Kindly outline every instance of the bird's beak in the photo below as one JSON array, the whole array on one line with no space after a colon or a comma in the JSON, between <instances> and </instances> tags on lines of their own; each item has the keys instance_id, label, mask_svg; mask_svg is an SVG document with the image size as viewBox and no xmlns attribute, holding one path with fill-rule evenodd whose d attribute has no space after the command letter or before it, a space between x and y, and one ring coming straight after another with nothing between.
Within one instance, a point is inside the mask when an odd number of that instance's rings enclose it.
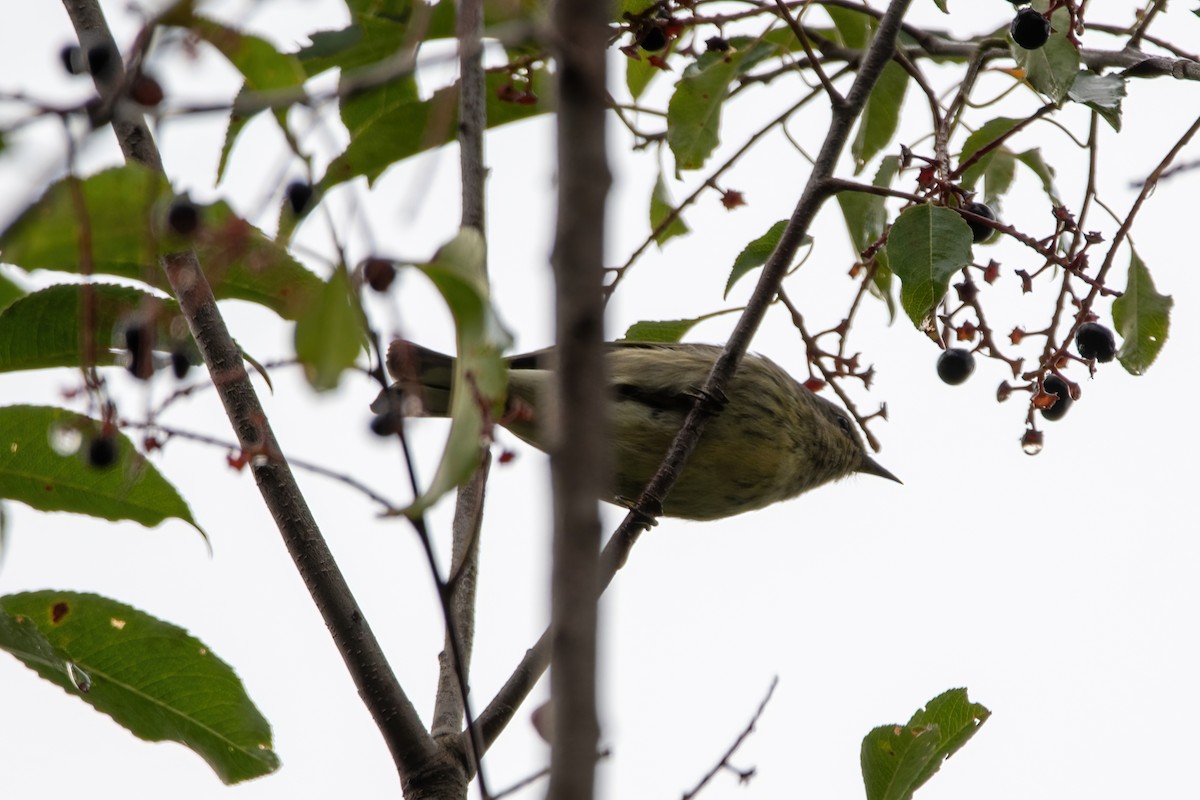
<instances>
[{"instance_id":1,"label":"bird's beak","mask_svg":"<svg viewBox=\"0 0 1200 800\"><path fill-rule=\"evenodd\" d=\"M864 455L862 463L857 471L863 473L877 476L897 482L902 484L902 481L885 468L868 456Z\"/></svg>"}]
</instances>

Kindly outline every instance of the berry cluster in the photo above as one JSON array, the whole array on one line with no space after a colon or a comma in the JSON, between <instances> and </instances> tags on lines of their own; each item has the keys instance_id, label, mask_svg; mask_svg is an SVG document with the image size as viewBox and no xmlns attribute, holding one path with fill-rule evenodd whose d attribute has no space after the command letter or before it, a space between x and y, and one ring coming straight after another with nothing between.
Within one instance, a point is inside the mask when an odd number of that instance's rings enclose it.
<instances>
[{"instance_id":1,"label":"berry cluster","mask_svg":"<svg viewBox=\"0 0 1200 800\"><path fill-rule=\"evenodd\" d=\"M1027 388L1033 393L1032 404L1047 421L1056 421L1062 419L1078 396L1078 392L1072 393L1071 385L1057 372L1051 372L1042 379L1040 385L1032 384ZM1110 329L1096 322L1087 322L1079 327L1075 336L1075 347L1080 359L1092 363L1109 363L1115 358L1117 351L1115 336ZM937 372L942 381L950 385L961 385L974 373L975 361L973 353L966 348L946 348L940 355L937 362ZM998 393L998 400L1006 399L1013 388L1004 382Z\"/></svg>"}]
</instances>

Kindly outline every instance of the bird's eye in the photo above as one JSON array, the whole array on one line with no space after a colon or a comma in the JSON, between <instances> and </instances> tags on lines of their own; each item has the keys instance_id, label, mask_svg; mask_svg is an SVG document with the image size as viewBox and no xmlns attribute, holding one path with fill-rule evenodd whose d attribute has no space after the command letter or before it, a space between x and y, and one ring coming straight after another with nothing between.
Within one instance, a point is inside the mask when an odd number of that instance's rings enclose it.
<instances>
[{"instance_id":1,"label":"bird's eye","mask_svg":"<svg viewBox=\"0 0 1200 800\"><path fill-rule=\"evenodd\" d=\"M852 426L848 418L838 415L837 418L837 424L846 434L852 434L853 431Z\"/></svg>"}]
</instances>

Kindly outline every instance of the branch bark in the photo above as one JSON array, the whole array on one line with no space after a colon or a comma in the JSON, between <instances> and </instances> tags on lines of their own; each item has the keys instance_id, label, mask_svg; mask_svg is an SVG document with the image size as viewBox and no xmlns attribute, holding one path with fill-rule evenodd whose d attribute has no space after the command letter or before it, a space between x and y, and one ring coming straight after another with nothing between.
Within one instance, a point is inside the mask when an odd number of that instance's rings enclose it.
<instances>
[{"instance_id":1,"label":"branch bark","mask_svg":"<svg viewBox=\"0 0 1200 800\"><path fill-rule=\"evenodd\" d=\"M606 50L610 4L584 0L558 0L553 4L552 19L557 78L558 207L556 236L552 260L556 284L557 393L554 448L551 453L554 511L550 644L555 666L551 678L552 751L548 797L586 800L592 797L599 730L595 700L597 613L601 525L598 504L611 480L607 416L608 395L605 389L603 303L605 205L611 180L606 151Z\"/></svg>"},{"instance_id":2,"label":"branch bark","mask_svg":"<svg viewBox=\"0 0 1200 800\"><path fill-rule=\"evenodd\" d=\"M480 794L486 799L489 794L481 766L482 742L471 714L467 693L475 625L476 582L483 507L491 460L486 451L476 472L458 491L452 533L452 553L446 608L447 613L445 643L440 659L439 680L431 730L435 739L446 744L451 750L468 754L469 770L478 774ZM461 224L485 233L486 171L484 156L484 134L486 127L486 83L482 60L483 0L460 0L457 4L456 33L458 42L460 79L458 140L460 152ZM461 736L465 715L467 731Z\"/></svg>"},{"instance_id":3,"label":"branch bark","mask_svg":"<svg viewBox=\"0 0 1200 800\"><path fill-rule=\"evenodd\" d=\"M735 370L769 303L776 297L782 280L809 225L824 201L834 193L829 180L849 137L851 126L860 113L882 70L893 54L901 21L912 0L892 0L883 16L844 104L835 107L831 126L802 194L773 254L764 266L758 284L723 352L703 387L702 396L716 397ZM717 411L701 399L691 411L663 463L635 509L626 518L604 548L600 570L601 591L606 588L651 517L653 499L665 496L695 445L708 419ZM532 646L503 687L480 716L480 726L487 745L495 740L551 661L549 630Z\"/></svg>"},{"instance_id":4,"label":"branch bark","mask_svg":"<svg viewBox=\"0 0 1200 800\"><path fill-rule=\"evenodd\" d=\"M270 453L266 463L251 466L254 478L287 548L326 625L363 700L384 737L404 783L417 774L440 770L437 748L402 689L338 567L295 480L244 367L241 351L232 340L195 252L187 251L162 255L160 261L209 370L241 447L246 451ZM63 0L84 50L97 45L108 48L118 63L97 84L102 96L114 105L113 126L126 159L162 172L161 157L144 120L133 104L114 96L126 82L123 68L116 56L119 52L97 0Z\"/></svg>"}]
</instances>

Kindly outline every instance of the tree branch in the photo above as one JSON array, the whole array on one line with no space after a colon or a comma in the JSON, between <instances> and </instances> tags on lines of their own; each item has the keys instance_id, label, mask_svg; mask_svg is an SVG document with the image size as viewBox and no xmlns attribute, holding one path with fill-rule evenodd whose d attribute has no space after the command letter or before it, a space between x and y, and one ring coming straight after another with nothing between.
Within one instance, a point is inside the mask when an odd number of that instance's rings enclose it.
<instances>
[{"instance_id":1,"label":"tree branch","mask_svg":"<svg viewBox=\"0 0 1200 800\"><path fill-rule=\"evenodd\" d=\"M555 419L549 420L554 432L551 463L554 504L553 559L551 581L551 649L555 665L551 682L551 766L548 797L587 800L592 797L599 728L596 706L598 568L601 531L599 500L611 484L611 450L608 434L603 314L605 207L611 180L606 151L606 68L609 4L590 0L557 0L551 10L557 75L558 204L556 233L552 261L555 276L557 353Z\"/></svg>"},{"instance_id":2,"label":"tree branch","mask_svg":"<svg viewBox=\"0 0 1200 800\"><path fill-rule=\"evenodd\" d=\"M441 588L446 619L445 644L440 658L438 687L431 730L435 738L447 737L453 748L469 755L471 766L478 778L480 794L486 800L490 795L482 766L483 745L469 702L469 677L475 625L475 603L479 548L485 491L491 461L486 450L475 473L458 491L452 530L452 552L450 578ZM458 141L460 152L462 226L475 228L485 234L486 168L484 158L484 134L486 127L486 78L482 63L483 0L461 0L457 3L456 34L458 43L460 80ZM465 716L466 734L459 738Z\"/></svg>"},{"instance_id":3,"label":"tree branch","mask_svg":"<svg viewBox=\"0 0 1200 800\"><path fill-rule=\"evenodd\" d=\"M853 121L858 117L874 84L893 53L900 21L912 0L893 0L881 21L858 76L846 98L846 103L835 111L830 129L798 204L774 252L763 269L759 282L721 357L717 360L701 394L714 397L732 374L773 297L811 221L831 190L827 183L846 144ZM663 463L635 509L625 519L605 547L601 561L601 588L607 587L650 518L648 501L666 495L713 412L700 400L687 417ZM516 669L479 718L485 743L492 744L551 661L548 631L528 651Z\"/></svg>"},{"instance_id":4,"label":"tree branch","mask_svg":"<svg viewBox=\"0 0 1200 800\"><path fill-rule=\"evenodd\" d=\"M437 752L409 699L404 693L331 554L283 455L243 364L241 352L231 337L194 251L165 254L160 261L213 379L240 446L245 450L275 454L264 463L251 465L259 490L363 700L382 733L404 782L417 769L428 769ZM97 83L102 96L112 103L114 129L126 159L162 172L161 157L137 107L112 94L125 82L124 70L118 58L113 70ZM97 0L63 0L83 48L105 46L116 56L119 52Z\"/></svg>"}]
</instances>

